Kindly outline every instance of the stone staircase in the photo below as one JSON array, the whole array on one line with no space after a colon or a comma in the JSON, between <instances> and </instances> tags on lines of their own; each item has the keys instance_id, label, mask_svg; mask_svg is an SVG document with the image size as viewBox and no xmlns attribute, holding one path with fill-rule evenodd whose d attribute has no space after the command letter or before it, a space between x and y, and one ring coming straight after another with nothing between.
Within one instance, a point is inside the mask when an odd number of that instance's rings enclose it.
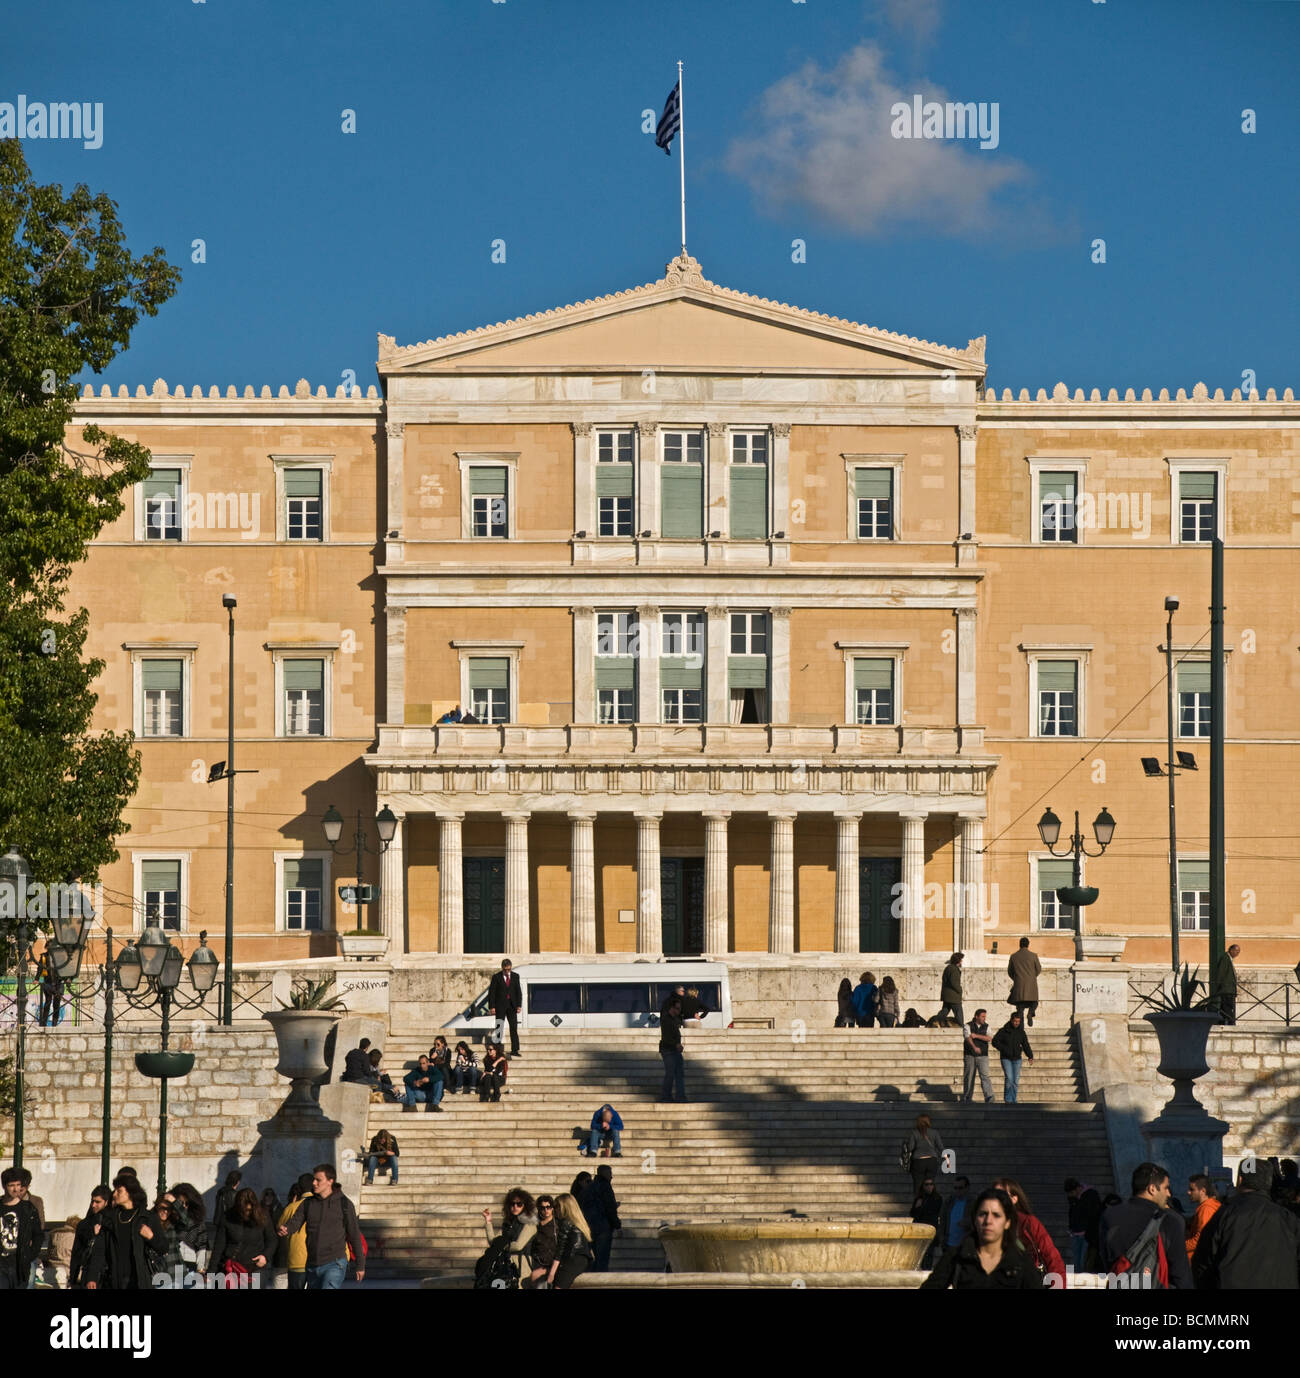
<instances>
[{"instance_id":1,"label":"stone staircase","mask_svg":"<svg viewBox=\"0 0 1300 1378\"><path fill-rule=\"evenodd\" d=\"M360 1209L375 1278L468 1270L485 1246L480 1211L490 1206L495 1221L506 1189L564 1191L578 1171L595 1169L576 1149L595 1109L608 1099L625 1120L622 1160L610 1160L624 1229L614 1240L612 1269L662 1271L665 1260L655 1232L661 1223L802 1215L845 1219L910 1213L910 1178L897 1166L900 1143L924 1109L976 1189L1001 1172L1018 1177L1058 1242L1066 1238L1062 1179L1071 1173L1109 1191L1110 1169L1104 1121L1096 1108L1080 1103L1077 1061L1067 1031L1034 1030L1035 1062L1024 1067L1020 1105L961 1105L961 1039L955 1030L819 1030L797 1045L784 1030L685 1031L687 1105L655 1103L662 1075L657 1031L530 1032L511 1067L510 1089L499 1104L481 1104L475 1096L446 1094L442 1115L371 1104L367 1136L387 1127L400 1139L401 1181L361 1188ZM385 1046L385 1064L397 1074L428 1048L432 1036L394 1034Z\"/></svg>"}]
</instances>

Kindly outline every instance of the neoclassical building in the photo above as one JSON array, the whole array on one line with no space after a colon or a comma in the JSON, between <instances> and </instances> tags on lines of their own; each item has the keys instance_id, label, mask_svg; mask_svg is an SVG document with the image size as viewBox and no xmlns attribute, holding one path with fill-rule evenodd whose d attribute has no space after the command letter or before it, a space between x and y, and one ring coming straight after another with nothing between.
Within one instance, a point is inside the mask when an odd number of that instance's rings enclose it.
<instances>
[{"instance_id":1,"label":"neoclassical building","mask_svg":"<svg viewBox=\"0 0 1300 1378\"><path fill-rule=\"evenodd\" d=\"M943 952L1036 933L1041 951L1066 955L1076 919L1055 897L1071 864L1046 852L1034 826L1048 803L1069 823L1109 807L1119 826L1105 857L1084 863L1103 897L1086 921L1131 936L1131 954L1159 961L1169 939L1165 786L1143 775L1142 756L1164 758L1163 598L1179 595L1175 705L1181 749L1199 750L1201 771L1181 777L1178 883L1186 952L1195 959L1205 928L1209 537L1229 543L1228 928L1262 960L1291 960L1294 864L1276 800L1295 798L1300 652L1281 590L1295 586L1300 410L1291 397L1214 394L996 394L987 387L984 339L942 346L718 287L683 257L647 286L418 345L379 336L380 396L154 389L84 396L81 415L150 445L156 466L129 513L95 544L75 590L91 611L104 724L139 732L145 776L107 886L127 925L155 916L184 935L221 927L225 808L205 769L226 754L226 591L237 595L235 725L240 776L236 887L241 957L332 953L335 931L357 925L335 892L357 872L352 851L331 852L319 821L332 803L375 844L374 812L386 806L400 819L392 846L366 863L391 954Z\"/></svg>"}]
</instances>

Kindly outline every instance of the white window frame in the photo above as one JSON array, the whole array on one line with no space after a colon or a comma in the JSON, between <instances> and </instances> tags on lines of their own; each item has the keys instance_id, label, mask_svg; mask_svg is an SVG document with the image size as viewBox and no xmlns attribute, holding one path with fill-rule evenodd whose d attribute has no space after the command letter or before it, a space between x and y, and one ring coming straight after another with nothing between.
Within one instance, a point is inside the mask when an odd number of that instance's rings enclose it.
<instances>
[{"instance_id":1,"label":"white window frame","mask_svg":"<svg viewBox=\"0 0 1300 1378\"><path fill-rule=\"evenodd\" d=\"M517 538L516 509L517 479L519 452L470 452L456 451L460 472L461 512L461 538L479 543L496 540L511 540ZM476 467L507 468L506 488L507 512L505 537L475 536L473 530L473 504L470 492L469 470Z\"/></svg>"},{"instance_id":2,"label":"white window frame","mask_svg":"<svg viewBox=\"0 0 1300 1378\"><path fill-rule=\"evenodd\" d=\"M506 724L494 724L498 726L519 723L519 666L525 641L503 641L455 640L449 644L459 653L460 661L459 683L460 687L459 705L463 714L471 711L470 676L470 660L484 658L508 658L507 713Z\"/></svg>"},{"instance_id":3,"label":"white window frame","mask_svg":"<svg viewBox=\"0 0 1300 1378\"><path fill-rule=\"evenodd\" d=\"M1204 734L1183 734L1182 702L1182 692L1178 685L1179 669L1186 664L1203 664L1212 670L1212 657L1207 654L1185 654L1180 657L1175 649L1173 667L1175 703L1175 741L1181 741L1209 743L1211 731L1209 723ZM1211 714L1213 701L1211 691L1205 691ZM1198 857L1184 856L1180 859L1191 860L1203 859ZM1225 694L1226 692L1226 662L1225 664Z\"/></svg>"},{"instance_id":4,"label":"white window frame","mask_svg":"<svg viewBox=\"0 0 1300 1378\"><path fill-rule=\"evenodd\" d=\"M708 652L708 618L704 609L674 609L661 610L659 633L660 656L664 658L699 658L702 670L706 664ZM667 623L669 618L681 618L683 647L687 644L689 633L689 623L687 619L698 618L698 649L669 650L667 642Z\"/></svg>"},{"instance_id":5,"label":"white window frame","mask_svg":"<svg viewBox=\"0 0 1300 1378\"><path fill-rule=\"evenodd\" d=\"M139 936L145 929L145 902L142 878L142 864L147 861L180 861L180 893L178 909L179 926L176 930L164 929L168 934L187 935L191 932L188 921L189 915L190 873L192 851L184 849L133 849L131 853L132 867L132 911L133 933Z\"/></svg>"},{"instance_id":6,"label":"white window frame","mask_svg":"<svg viewBox=\"0 0 1300 1378\"><path fill-rule=\"evenodd\" d=\"M595 720L597 725L604 726L628 726L636 723L637 719L638 697L638 691L635 687L631 689L615 690L608 690L597 688L595 692ZM626 719L619 718L607 719L602 716L601 695L607 693L619 693L630 695L631 703L631 713Z\"/></svg>"},{"instance_id":7,"label":"white window frame","mask_svg":"<svg viewBox=\"0 0 1300 1378\"><path fill-rule=\"evenodd\" d=\"M753 467L762 467L770 473L772 465L772 454L773 446L770 428L761 426L735 426L727 429L727 454L726 461L728 466ZM752 458L753 450L753 441L754 437L762 437L765 445L766 457L760 464ZM738 437L745 440L745 458L739 460L735 459L735 441Z\"/></svg>"},{"instance_id":8,"label":"white window frame","mask_svg":"<svg viewBox=\"0 0 1300 1378\"><path fill-rule=\"evenodd\" d=\"M729 609L727 627L727 656L766 656L769 660L769 675L772 652L772 617L769 609ZM736 650L731 642L734 634L733 620L738 617L746 617L746 649ZM765 644L762 649L753 649L754 618L761 618L764 630Z\"/></svg>"},{"instance_id":9,"label":"white window frame","mask_svg":"<svg viewBox=\"0 0 1300 1378\"><path fill-rule=\"evenodd\" d=\"M1079 505L1084 492L1089 460L1085 457L1032 455L1027 457L1031 480L1031 544L1048 548L1076 548L1086 543L1086 528L1079 520ZM1041 480L1044 472L1074 472L1076 480L1075 525L1076 538L1074 542L1043 541L1042 536L1042 517Z\"/></svg>"},{"instance_id":10,"label":"white window frame","mask_svg":"<svg viewBox=\"0 0 1300 1378\"><path fill-rule=\"evenodd\" d=\"M321 741L334 736L333 689L334 657L339 648L339 642L299 643L265 643L264 648L271 652L273 658L275 697L275 737L293 741ZM323 697L322 716L323 734L288 734L283 669L284 660L319 659L324 662L322 685Z\"/></svg>"},{"instance_id":11,"label":"white window frame","mask_svg":"<svg viewBox=\"0 0 1300 1378\"><path fill-rule=\"evenodd\" d=\"M902 478L904 455L845 454L841 455L845 463L846 485L847 538L850 542L862 544L881 544L901 540ZM891 488L891 533L888 538L874 537L863 537L858 534L858 504L856 492L856 472L861 469L887 469L892 473Z\"/></svg>"},{"instance_id":12,"label":"white window frame","mask_svg":"<svg viewBox=\"0 0 1300 1378\"><path fill-rule=\"evenodd\" d=\"M190 484L190 470L193 460L193 455L167 455L152 453L150 459L150 469L179 469L181 474L178 503L179 511L180 543L185 543L190 539L187 515ZM134 537L137 542L147 542L146 530L148 517L144 496L144 480L135 485L135 528ZM150 544L167 545L175 542L158 541Z\"/></svg>"},{"instance_id":13,"label":"white window frame","mask_svg":"<svg viewBox=\"0 0 1300 1378\"><path fill-rule=\"evenodd\" d=\"M330 521L332 469L334 457L330 455L312 455L308 456L272 454L271 458L274 468L275 498L275 541L298 546L314 546L329 543L331 539L331 525ZM298 468L321 470L321 536L319 541L289 540L287 502L284 491L284 474L286 470Z\"/></svg>"},{"instance_id":14,"label":"white window frame","mask_svg":"<svg viewBox=\"0 0 1300 1378\"><path fill-rule=\"evenodd\" d=\"M894 661L894 723L879 726L901 726L904 719L903 699L905 657L911 642L856 641L836 641L835 646L842 652L844 668L844 724L854 726L874 726L869 724L859 724L856 719L856 690L854 682L854 661L858 659L890 659Z\"/></svg>"},{"instance_id":15,"label":"white window frame","mask_svg":"<svg viewBox=\"0 0 1300 1378\"><path fill-rule=\"evenodd\" d=\"M629 426L593 425L593 438L592 447L593 463L598 470L602 463L614 464L630 463L635 472L637 457L637 431L635 427ZM617 458L619 448L616 440L613 448L616 458L609 461L602 461L600 457L600 438L603 434L617 437L623 435L630 436L632 441L631 448L632 452L630 460L621 460Z\"/></svg>"},{"instance_id":16,"label":"white window frame","mask_svg":"<svg viewBox=\"0 0 1300 1378\"><path fill-rule=\"evenodd\" d=\"M594 654L597 659L640 659L640 639L644 632L639 614L636 609L599 609L595 615L594 638ZM602 642L601 621L607 618L615 618L615 644L623 644L623 634L618 630L619 624L617 619L627 618L626 641L628 650L601 651Z\"/></svg>"},{"instance_id":17,"label":"white window frame","mask_svg":"<svg viewBox=\"0 0 1300 1378\"><path fill-rule=\"evenodd\" d=\"M704 687L692 690L684 689L667 689L660 687L660 722L676 726L682 725L689 726L703 724L707 713L707 695ZM666 696L671 695L675 697L679 711L684 705L684 700L680 697L688 693L700 695L699 716L695 718L687 718L680 716L669 718Z\"/></svg>"},{"instance_id":18,"label":"white window frame","mask_svg":"<svg viewBox=\"0 0 1300 1378\"><path fill-rule=\"evenodd\" d=\"M336 928L334 912L332 866L333 854L328 851L302 850L284 850L274 852L276 908L275 913L275 932L298 936L318 932L332 932ZM285 861L320 860L322 864L322 925L320 929L290 928L287 923L287 912L284 873Z\"/></svg>"},{"instance_id":19,"label":"white window frame","mask_svg":"<svg viewBox=\"0 0 1300 1378\"><path fill-rule=\"evenodd\" d=\"M1229 458L1218 457L1166 457L1169 474L1170 510L1170 544L1175 545L1205 546L1207 542L1184 542L1181 538L1181 503L1179 495L1179 478L1182 473L1204 473L1213 472L1216 476L1216 535L1221 540L1225 540Z\"/></svg>"},{"instance_id":20,"label":"white window frame","mask_svg":"<svg viewBox=\"0 0 1300 1378\"><path fill-rule=\"evenodd\" d=\"M709 433L706 426L690 426L670 425L658 428L657 437L660 462L664 464L671 463L679 463L685 467L696 462L684 458L680 460L669 460L666 455L668 435L677 435L685 437L697 434L700 438L700 458L698 462L703 472L707 470L709 459L708 447ZM688 444L684 442L682 448L683 457L688 451ZM707 491L707 481L705 487Z\"/></svg>"},{"instance_id":21,"label":"white window frame","mask_svg":"<svg viewBox=\"0 0 1300 1378\"><path fill-rule=\"evenodd\" d=\"M183 740L192 736L192 672L197 643L123 643L123 648L130 653L132 661L132 712L133 730L138 740L154 742ZM146 735L144 731L145 711L142 664L146 660L178 660L182 660L182 730L179 736L169 735Z\"/></svg>"},{"instance_id":22,"label":"white window frame","mask_svg":"<svg viewBox=\"0 0 1300 1378\"><path fill-rule=\"evenodd\" d=\"M1027 654L1029 694L1029 736L1035 739L1049 741L1078 741L1087 737L1087 673L1093 646L1069 645L1058 646L1042 645L1029 646L1021 644L1020 649ZM1042 734L1039 730L1038 664L1041 661L1074 660L1076 664L1076 733L1068 736Z\"/></svg>"},{"instance_id":23,"label":"white window frame","mask_svg":"<svg viewBox=\"0 0 1300 1378\"><path fill-rule=\"evenodd\" d=\"M1042 861L1064 861L1070 859L1041 850L1028 852L1029 864L1029 871L1031 931L1054 935L1074 934L1079 931L1079 916L1081 911L1076 908L1076 921L1073 928L1056 927L1050 928L1043 927L1041 922L1040 895L1037 873L1038 863ZM1087 883L1086 873L1087 856L1081 856L1080 885L1085 887Z\"/></svg>"},{"instance_id":24,"label":"white window frame","mask_svg":"<svg viewBox=\"0 0 1300 1378\"><path fill-rule=\"evenodd\" d=\"M595 519L596 523L596 538L604 540L630 540L636 535L636 514L635 485L634 494L629 496L606 498L597 493L595 497L596 509ZM629 504L628 530L607 532L601 529L602 518L601 504L608 501L614 503L614 526L618 526L618 503L625 503Z\"/></svg>"},{"instance_id":25,"label":"white window frame","mask_svg":"<svg viewBox=\"0 0 1300 1378\"><path fill-rule=\"evenodd\" d=\"M1184 891L1178 869L1183 862L1210 862L1209 852L1196 852L1188 853L1180 851L1176 857L1175 874L1177 878L1178 900L1179 930L1181 934L1208 933L1210 908L1209 891ZM1198 903L1197 914L1198 919L1203 915L1205 919L1205 927L1187 928L1183 926L1183 897L1185 893L1203 895L1205 899L1203 909Z\"/></svg>"}]
</instances>

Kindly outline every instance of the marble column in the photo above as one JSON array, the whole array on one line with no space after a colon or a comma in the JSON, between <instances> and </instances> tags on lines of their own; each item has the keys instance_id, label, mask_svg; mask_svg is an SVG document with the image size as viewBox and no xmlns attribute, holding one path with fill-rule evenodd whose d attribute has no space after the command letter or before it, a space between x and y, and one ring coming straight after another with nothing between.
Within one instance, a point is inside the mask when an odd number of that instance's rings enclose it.
<instances>
[{"instance_id":1,"label":"marble column","mask_svg":"<svg viewBox=\"0 0 1300 1378\"><path fill-rule=\"evenodd\" d=\"M502 814L506 823L505 892L505 912L504 937L505 951L516 958L531 951L529 899L528 812L515 812Z\"/></svg>"},{"instance_id":2,"label":"marble column","mask_svg":"<svg viewBox=\"0 0 1300 1378\"><path fill-rule=\"evenodd\" d=\"M705 467L706 484L705 505L705 536L716 530L725 538L729 535L729 438L726 424L714 422L707 425L707 461Z\"/></svg>"},{"instance_id":3,"label":"marble column","mask_svg":"<svg viewBox=\"0 0 1300 1378\"><path fill-rule=\"evenodd\" d=\"M955 614L957 623L957 652L956 661L957 683L957 724L962 727L974 725L976 720L976 614L974 609L958 609Z\"/></svg>"},{"instance_id":4,"label":"marble column","mask_svg":"<svg viewBox=\"0 0 1300 1378\"><path fill-rule=\"evenodd\" d=\"M714 604L708 607L706 617L707 653L705 682L707 702L705 720L707 724L724 725L730 721L730 703L728 677L728 663L730 640L730 612L724 605Z\"/></svg>"},{"instance_id":5,"label":"marble column","mask_svg":"<svg viewBox=\"0 0 1300 1378\"><path fill-rule=\"evenodd\" d=\"M771 838L769 916L769 951L773 953L794 953L794 814L774 814L770 816Z\"/></svg>"},{"instance_id":6,"label":"marble column","mask_svg":"<svg viewBox=\"0 0 1300 1378\"><path fill-rule=\"evenodd\" d=\"M635 535L639 538L643 531L649 531L653 539L659 537L661 516L660 465L657 440L658 422L652 419L637 422L637 462L636 495L638 518Z\"/></svg>"},{"instance_id":7,"label":"marble column","mask_svg":"<svg viewBox=\"0 0 1300 1378\"><path fill-rule=\"evenodd\" d=\"M597 533L597 519L595 495L595 479L596 465L593 453L592 424L588 422L571 422L574 439L574 533L585 531L588 537L594 537Z\"/></svg>"},{"instance_id":8,"label":"marble column","mask_svg":"<svg viewBox=\"0 0 1300 1378\"><path fill-rule=\"evenodd\" d=\"M595 813L575 813L568 814L571 824L571 952L575 954L594 954L597 950L597 928L595 898L594 827Z\"/></svg>"},{"instance_id":9,"label":"marble column","mask_svg":"<svg viewBox=\"0 0 1300 1378\"><path fill-rule=\"evenodd\" d=\"M385 608L386 670L386 689L385 722L400 726L404 723L405 705L407 608L387 601Z\"/></svg>"},{"instance_id":10,"label":"marble column","mask_svg":"<svg viewBox=\"0 0 1300 1378\"><path fill-rule=\"evenodd\" d=\"M900 949L905 955L925 952L924 895L925 842L924 830L927 815L923 813L901 814L903 839L902 844L902 864L903 908L901 918Z\"/></svg>"},{"instance_id":11,"label":"marble column","mask_svg":"<svg viewBox=\"0 0 1300 1378\"><path fill-rule=\"evenodd\" d=\"M791 722L791 637L790 633L791 609L787 607L773 607L770 614L770 690L769 721L773 724L787 724Z\"/></svg>"},{"instance_id":12,"label":"marble column","mask_svg":"<svg viewBox=\"0 0 1300 1378\"><path fill-rule=\"evenodd\" d=\"M704 812L705 834L705 890L704 951L712 959L729 952L728 857L728 823L730 812Z\"/></svg>"},{"instance_id":13,"label":"marble column","mask_svg":"<svg viewBox=\"0 0 1300 1378\"><path fill-rule=\"evenodd\" d=\"M984 918L987 911L984 899L983 872L983 817L964 814L959 816L961 832L961 927L959 941L959 949L966 952L982 952L984 944Z\"/></svg>"},{"instance_id":14,"label":"marble column","mask_svg":"<svg viewBox=\"0 0 1300 1378\"><path fill-rule=\"evenodd\" d=\"M976 489L976 440L978 428L974 425L957 426L959 444L958 485L959 508L958 535L960 539L958 561L962 564L973 562L977 553L976 547L965 542L977 538Z\"/></svg>"},{"instance_id":15,"label":"marble column","mask_svg":"<svg viewBox=\"0 0 1300 1378\"><path fill-rule=\"evenodd\" d=\"M861 813L836 813L837 829L834 948L837 953L857 953L860 949L860 875L859 848Z\"/></svg>"},{"instance_id":16,"label":"marble column","mask_svg":"<svg viewBox=\"0 0 1300 1378\"><path fill-rule=\"evenodd\" d=\"M635 688L636 700L635 721L640 724L655 724L661 722L663 718L659 682L659 655L661 631L660 610L657 604L642 604L637 607L636 642L634 657L636 668Z\"/></svg>"},{"instance_id":17,"label":"marble column","mask_svg":"<svg viewBox=\"0 0 1300 1378\"><path fill-rule=\"evenodd\" d=\"M439 952L445 954L458 954L464 952L463 871L462 833L463 813L438 814L440 826L439 861Z\"/></svg>"},{"instance_id":18,"label":"marble column","mask_svg":"<svg viewBox=\"0 0 1300 1378\"><path fill-rule=\"evenodd\" d=\"M636 949L639 954L661 954L663 949L661 899L660 813L635 815L637 822L637 896Z\"/></svg>"},{"instance_id":19,"label":"marble column","mask_svg":"<svg viewBox=\"0 0 1300 1378\"><path fill-rule=\"evenodd\" d=\"M380 908L381 928L388 941L388 957L399 955L406 952L404 836L406 825L405 818L399 817L392 841L382 855L380 863Z\"/></svg>"}]
</instances>

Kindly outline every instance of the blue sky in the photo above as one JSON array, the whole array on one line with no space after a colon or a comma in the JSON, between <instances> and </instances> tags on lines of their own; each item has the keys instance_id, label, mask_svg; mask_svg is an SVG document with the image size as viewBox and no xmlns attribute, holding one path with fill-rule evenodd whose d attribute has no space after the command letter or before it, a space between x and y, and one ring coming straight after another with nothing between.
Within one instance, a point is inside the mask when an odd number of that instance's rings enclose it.
<instances>
[{"instance_id":1,"label":"blue sky","mask_svg":"<svg viewBox=\"0 0 1300 1378\"><path fill-rule=\"evenodd\" d=\"M109 383L292 384L300 375L333 388L348 369L372 383L376 331L409 343L654 280L678 249L678 168L641 129L643 109L659 109L684 59L689 247L714 282L956 346L987 333L991 383L1000 386L1239 386L1247 368L1264 388L1297 386L1300 4L1289 0L712 0L635 4L606 0L275 0L137 0L118 6L96 1L30 7L0 53L0 101L103 101L103 147L29 139L25 148L37 179L105 188L119 202L133 247L163 245L184 270L182 290L103 377ZM891 139L889 106L912 98L998 103L998 143ZM340 132L344 109L356 111L356 134ZM1242 133L1242 110L1256 111L1257 132ZM191 263L192 240L205 241L206 263ZM506 263L491 262L493 240L505 240ZM806 263L792 262L793 240L806 241ZM1105 240L1106 263L1093 263L1095 239Z\"/></svg>"}]
</instances>

